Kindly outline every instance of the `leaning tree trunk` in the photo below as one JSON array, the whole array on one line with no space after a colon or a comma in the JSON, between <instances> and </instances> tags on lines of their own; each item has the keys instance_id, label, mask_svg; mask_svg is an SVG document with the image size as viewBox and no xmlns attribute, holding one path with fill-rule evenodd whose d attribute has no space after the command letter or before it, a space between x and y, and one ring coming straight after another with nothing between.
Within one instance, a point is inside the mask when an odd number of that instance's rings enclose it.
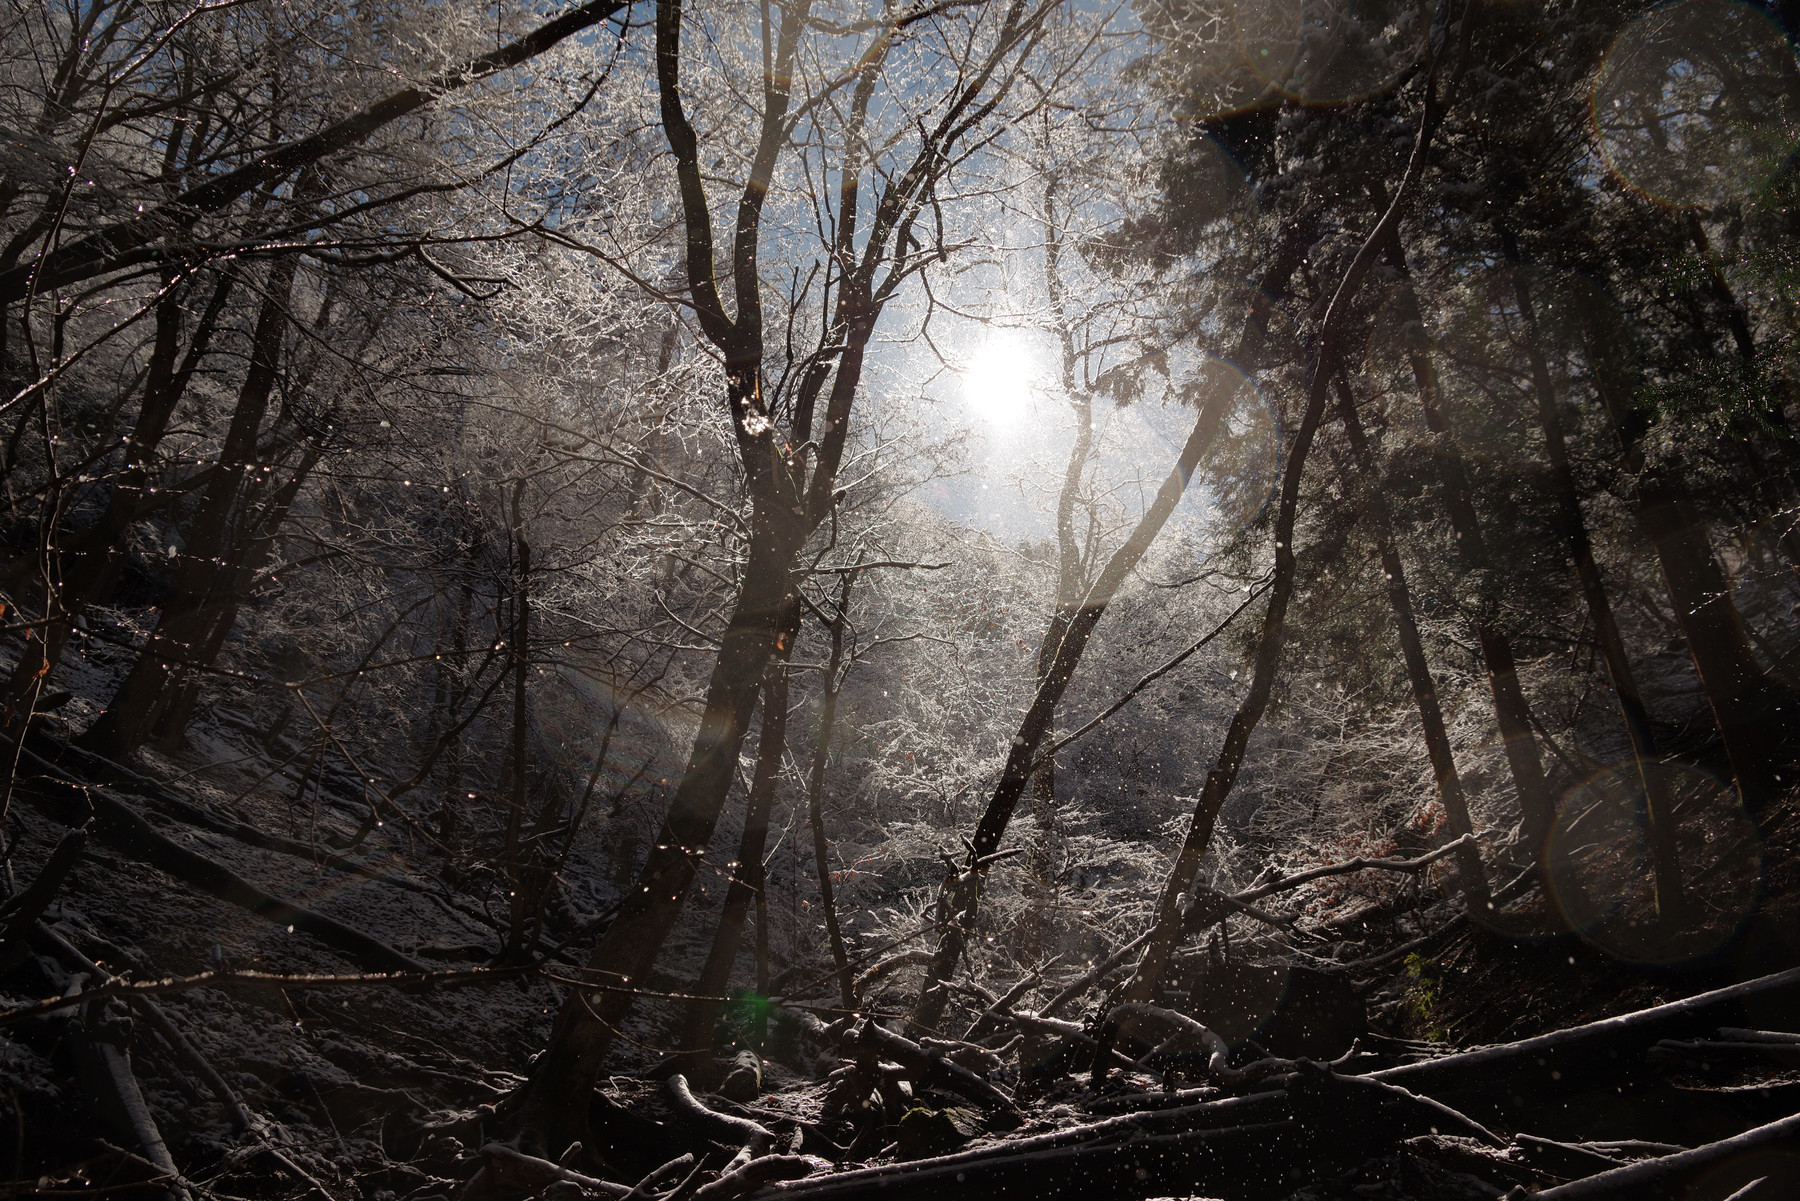
<instances>
[{"instance_id":1,"label":"leaning tree trunk","mask_svg":"<svg viewBox=\"0 0 1800 1201\"><path fill-rule=\"evenodd\" d=\"M950 997L946 983L957 967L974 930L987 863L999 847L1017 803L1039 765L1037 757L1050 732L1055 711L1094 630L1118 590L1143 557L1180 500L1188 482L1224 420L1241 379L1233 370L1218 369L1177 461L1142 518L1070 616L1049 669L1041 674L1030 705L1014 738L999 781L971 840L963 868L947 880L940 910L946 915L910 1022L915 1031L934 1032ZM1305 240L1299 227L1289 229L1252 302L1232 362L1249 365L1259 355L1275 293L1285 289L1288 278L1298 265Z\"/></svg>"},{"instance_id":2,"label":"leaning tree trunk","mask_svg":"<svg viewBox=\"0 0 1800 1201\"><path fill-rule=\"evenodd\" d=\"M1759 505L1765 518L1781 527L1778 540L1792 567L1800 571L1800 524L1795 521L1796 491L1794 472L1800 467L1800 438L1789 421L1777 391L1754 386L1748 390L1749 414L1734 416L1733 423L1742 433L1741 449L1750 459ZM1711 243L1699 214L1690 210L1683 219L1686 232L1705 269L1709 293L1723 311L1743 368L1753 379L1758 372L1757 351L1748 308L1734 290L1724 271L1724 264ZM1771 470L1754 449L1753 440L1759 432L1773 440L1779 453L1780 468ZM1791 385L1785 390L1792 400Z\"/></svg>"},{"instance_id":3,"label":"leaning tree trunk","mask_svg":"<svg viewBox=\"0 0 1800 1201\"><path fill-rule=\"evenodd\" d=\"M1498 725L1521 812L1523 835L1540 873L1556 810L1533 733L1529 706L1519 682L1516 661L1510 638L1496 623L1489 598L1479 598L1473 629L1488 679ZM1477 514L1468 468L1442 407L1440 389L1399 231L1389 230L1382 248L1391 266L1401 274L1403 302L1409 310L1407 355L1428 430L1437 438L1442 496L1450 519L1458 560L1464 572L1486 580L1495 570Z\"/></svg>"},{"instance_id":4,"label":"leaning tree trunk","mask_svg":"<svg viewBox=\"0 0 1800 1201\"><path fill-rule=\"evenodd\" d=\"M1440 111L1434 70L1427 75L1425 99L1419 132L1403 175L1385 212L1362 242L1337 287L1322 319L1316 355L1310 369L1306 407L1286 458L1274 528L1274 571L1248 688L1230 724L1213 768L1209 773L1159 901L1150 938L1126 991L1126 1001L1145 1001L1151 997L1178 948L1186 918L1185 899L1196 878L1219 813L1238 777L1249 739L1267 706L1279 662L1287 611L1295 589L1297 558L1292 543L1305 464L1326 406L1332 376L1340 367L1348 310L1384 242L1395 236L1402 206L1422 172ZM1108 1047L1100 1046L1095 1062L1107 1063Z\"/></svg>"},{"instance_id":5,"label":"leaning tree trunk","mask_svg":"<svg viewBox=\"0 0 1800 1201\"><path fill-rule=\"evenodd\" d=\"M834 295L816 355L785 398L765 394L763 277L759 257L762 217L781 153L793 141L788 113L803 34L816 31L806 0L782 6L763 72L761 113L726 254L717 243L701 143L686 111L681 76L683 15L681 0L660 0L655 7L655 65L660 121L670 150L682 211L687 300L702 333L724 359L727 407L752 506L746 564L708 688L688 765L635 890L628 895L589 964L587 980L564 1000L547 1047L517 1104L515 1124L525 1145L558 1153L584 1135L592 1085L635 991L671 928L719 817L760 682L788 608L799 601L792 572L806 540L843 498L838 482L869 340L889 299L931 256L919 242L942 181L1013 85L1052 7L1009 6L979 69L954 75L946 109L920 127L912 161L904 167L878 159L887 149L864 135L887 55L901 40L905 25L897 9L882 16L850 76L826 277ZM728 262L735 312L728 312L721 287L721 265Z\"/></svg>"},{"instance_id":6,"label":"leaning tree trunk","mask_svg":"<svg viewBox=\"0 0 1800 1201\"><path fill-rule=\"evenodd\" d=\"M789 512L772 515L759 503L740 591L721 641L687 767L634 886L587 963L583 986L575 986L557 1015L547 1052L540 1057L520 1101L524 1105L522 1137L529 1144L560 1149L586 1136L587 1097L619 1027L632 1008L636 987L653 965L678 914L714 832L758 694L761 677L798 596L790 573L807 528Z\"/></svg>"},{"instance_id":7,"label":"leaning tree trunk","mask_svg":"<svg viewBox=\"0 0 1800 1201\"><path fill-rule=\"evenodd\" d=\"M1632 749L1633 767L1643 792L1652 857L1656 909L1665 919L1678 920L1688 909L1682 888L1675 813L1664 775L1658 768L1660 757L1648 708L1639 689L1594 553L1576 487L1558 407L1558 399L1544 351L1531 291L1511 233L1501 230L1507 256L1512 264L1514 298L1522 320L1540 427L1543 434L1559 520L1588 614L1596 635Z\"/></svg>"},{"instance_id":8,"label":"leaning tree trunk","mask_svg":"<svg viewBox=\"0 0 1800 1201\"><path fill-rule=\"evenodd\" d=\"M1622 357L1623 333L1601 326L1599 313L1588 311L1581 333L1600 399L1614 426L1625 470L1636 478L1635 512L1640 527L1655 548L1676 619L1683 632L1743 800L1753 812L1762 809L1779 793L1800 703L1793 691L1770 680L1757 660L1725 577L1673 465L1649 460L1643 448L1653 420L1636 401Z\"/></svg>"},{"instance_id":9,"label":"leaning tree trunk","mask_svg":"<svg viewBox=\"0 0 1800 1201\"><path fill-rule=\"evenodd\" d=\"M1367 510L1373 519L1388 598L1433 771L1437 792L1452 837L1461 838L1474 831L1442 713L1435 682L1426 658L1401 557L1394 536L1393 517L1347 380L1340 371L1337 376L1341 419L1359 471L1365 481ZM1457 853L1458 878L1472 918L1484 920L1492 904L1479 849L1466 843Z\"/></svg>"},{"instance_id":10,"label":"leaning tree trunk","mask_svg":"<svg viewBox=\"0 0 1800 1201\"><path fill-rule=\"evenodd\" d=\"M1046 287L1055 317L1061 353L1060 377L1076 428L1057 502L1056 521L1058 557L1057 586L1052 614L1039 647L1036 682L1039 687L1055 668L1057 654L1083 595L1083 558L1075 527L1075 514L1085 475L1094 451L1093 402L1081 379L1081 361L1067 312L1061 267L1062 229L1054 209L1057 180L1053 178L1046 187L1043 215ZM1041 956L1045 934L1045 915L1052 903L1058 826L1055 759L1046 757L1031 779L1031 812L1034 828L1029 838L1025 859L1028 895L1019 930L1020 952L1027 961ZM1051 708L1043 741L1055 742L1055 708Z\"/></svg>"},{"instance_id":11,"label":"leaning tree trunk","mask_svg":"<svg viewBox=\"0 0 1800 1201\"><path fill-rule=\"evenodd\" d=\"M774 796L784 758L788 709L788 672L784 653L771 658L763 681L761 733L736 863L708 956L694 990L699 999L691 1003L679 1047L696 1066L711 1055L715 1048L713 1034L724 1005L711 998L724 994L740 951L747 915L765 886L764 858ZM784 645L791 645L794 630L787 629Z\"/></svg>"},{"instance_id":12,"label":"leaning tree trunk","mask_svg":"<svg viewBox=\"0 0 1800 1201\"><path fill-rule=\"evenodd\" d=\"M188 661L202 631L195 620L218 576L233 571L235 564L215 562L227 547L231 516L255 469L258 437L276 386L289 300L297 270L298 256L285 256L273 266L253 336L250 362L219 456L219 462L189 526L187 553L178 558L172 598L163 606L154 631L106 709L82 736L85 746L114 758L136 749L149 734L155 712L173 672Z\"/></svg>"}]
</instances>

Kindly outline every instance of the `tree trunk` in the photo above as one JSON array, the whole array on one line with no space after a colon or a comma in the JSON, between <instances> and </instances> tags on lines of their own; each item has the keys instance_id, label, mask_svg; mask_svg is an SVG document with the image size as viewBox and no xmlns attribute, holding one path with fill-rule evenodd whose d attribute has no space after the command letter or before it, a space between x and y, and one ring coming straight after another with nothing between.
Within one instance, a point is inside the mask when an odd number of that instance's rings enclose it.
<instances>
[{"instance_id":1,"label":"tree trunk","mask_svg":"<svg viewBox=\"0 0 1800 1201\"><path fill-rule=\"evenodd\" d=\"M1337 376L1341 418L1353 454L1366 486L1366 505L1375 527L1388 598L1434 775L1438 795L1452 837L1459 838L1474 832L1444 721L1434 679L1425 655L1400 554L1394 538L1392 514L1347 381L1341 372ZM1492 905L1479 849L1466 845L1457 852L1458 877L1470 915L1477 920L1485 920Z\"/></svg>"},{"instance_id":2,"label":"tree trunk","mask_svg":"<svg viewBox=\"0 0 1800 1201\"><path fill-rule=\"evenodd\" d=\"M822 800L838 699L843 683L844 639L849 599L855 582L855 573L845 573L840 588L837 611L830 625L831 650L824 676L824 692L821 703L818 734L808 780L808 813L823 916L842 1005L848 1011L856 1007L854 982L837 913Z\"/></svg>"},{"instance_id":3,"label":"tree trunk","mask_svg":"<svg viewBox=\"0 0 1800 1201\"><path fill-rule=\"evenodd\" d=\"M82 736L86 747L115 758L135 750L147 737L172 672L188 661L205 627L198 621L206 596L218 586L218 576L235 572L236 563L221 562L229 543L230 520L242 493L253 487L259 435L275 386L288 314L287 308L298 266L296 256L284 256L273 265L253 336L250 363L220 453L220 462L187 529L186 553L178 557L173 593L160 611L157 626L107 707Z\"/></svg>"},{"instance_id":4,"label":"tree trunk","mask_svg":"<svg viewBox=\"0 0 1800 1201\"><path fill-rule=\"evenodd\" d=\"M42 525L38 552L26 561L36 568L38 580L18 582L43 585L42 624L27 633L6 689L6 725L23 735L23 720L66 649L77 619L106 590L112 579L133 518L136 502L147 486L155 452L186 382L176 370L182 323L182 306L177 292L159 301L154 316L155 330L137 422L128 441L127 462L118 475L99 520L63 545L54 507L47 512Z\"/></svg>"},{"instance_id":5,"label":"tree trunk","mask_svg":"<svg viewBox=\"0 0 1800 1201\"><path fill-rule=\"evenodd\" d=\"M715 931L712 946L694 991L703 998L725 994L738 957L745 923L753 902L760 898L764 885L764 858L773 800L785 752L788 697L788 675L784 653L773 657L765 671L762 693L762 723L757 755L736 864ZM691 1003L678 1047L696 1066L710 1057L715 1049L713 1035L723 1007L718 1001L702 1000ZM786 631L789 646L793 631Z\"/></svg>"},{"instance_id":6,"label":"tree trunk","mask_svg":"<svg viewBox=\"0 0 1800 1201\"><path fill-rule=\"evenodd\" d=\"M1061 262L1063 226L1055 210L1058 180L1053 177L1046 185L1042 214L1045 239L1044 275L1061 351L1060 380L1074 423L1074 435L1058 497L1056 516L1057 550L1057 582L1052 615L1040 644L1035 684L1040 688L1054 669L1057 654L1085 591L1082 548L1076 534L1075 513L1093 451L1093 402L1083 383L1081 356L1069 318ZM1052 902L1058 831L1055 760L1052 756L1044 760L1031 779L1031 812L1034 828L1028 837L1025 861L1028 895L1019 930L1020 953L1028 962L1043 955L1046 911ZM1048 717L1043 741L1055 742L1055 707Z\"/></svg>"},{"instance_id":7,"label":"tree trunk","mask_svg":"<svg viewBox=\"0 0 1800 1201\"><path fill-rule=\"evenodd\" d=\"M1489 683L1497 721L1522 816L1522 833L1540 873L1556 810L1533 733L1529 706L1521 688L1509 636L1497 625L1490 598L1482 596L1474 620L1474 631ZM1490 577L1495 570L1479 522L1466 463L1442 408L1438 383L1402 242L1396 229L1387 235L1384 251L1390 265L1402 274L1402 295L1410 316L1407 354L1427 427L1438 440L1442 495L1451 522L1458 558L1464 571Z\"/></svg>"},{"instance_id":8,"label":"tree trunk","mask_svg":"<svg viewBox=\"0 0 1800 1201\"><path fill-rule=\"evenodd\" d=\"M1049 732L1055 710L1085 650L1089 638L1116 593L1149 548L1181 498L1187 484L1223 422L1241 379L1234 371L1218 369L1174 467L1125 543L1114 554L1069 619L1048 671L1042 672L1030 705L1013 740L1002 774L971 841L963 869L947 881L943 909L947 916L910 1021L915 1031L934 1032L950 997L945 984L958 965L974 929L985 872L985 859L998 850L1014 809L1037 765L1036 757ZM1283 290L1298 262L1305 239L1297 226L1289 229L1252 302L1232 363L1251 364L1259 354L1275 294Z\"/></svg>"},{"instance_id":9,"label":"tree trunk","mask_svg":"<svg viewBox=\"0 0 1800 1201\"><path fill-rule=\"evenodd\" d=\"M531 1146L560 1149L585 1137L588 1094L620 1024L632 1008L634 988L650 970L678 914L717 823L766 666L797 599L790 572L804 532L795 522L769 518L761 505L741 586L708 686L704 707L686 769L633 889L590 958L583 977L600 989L574 988L559 1011L547 1050L539 1059L524 1093L521 1137Z\"/></svg>"},{"instance_id":10,"label":"tree trunk","mask_svg":"<svg viewBox=\"0 0 1800 1201\"><path fill-rule=\"evenodd\" d=\"M1644 797L1655 881L1655 900L1658 914L1676 921L1688 911L1683 893L1674 807L1667 788L1648 708L1637 685L1593 550L1579 500L1560 417L1555 387L1546 361L1528 279L1519 260L1517 243L1508 230L1501 233L1510 263L1514 294L1523 324L1540 427L1543 433L1559 519L1589 616L1598 640L1632 749L1634 770Z\"/></svg>"},{"instance_id":11,"label":"tree trunk","mask_svg":"<svg viewBox=\"0 0 1800 1201\"><path fill-rule=\"evenodd\" d=\"M983 66L955 78L949 110L919 127L917 152L906 166L877 161L885 149L864 136L866 117L889 52L900 40L905 25L897 10L882 17L852 72L825 277L834 293L818 350L785 398L765 395L763 275L758 257L762 215L782 150L792 142L788 114L802 34L813 28L808 2L785 5L767 22L759 129L738 199L728 255L719 256L699 137L686 112L681 80L683 11L680 0L660 0L655 9L655 67L661 124L674 164L682 214L686 292L695 321L723 358L728 411L752 506L746 564L708 689L689 763L635 889L626 899L589 964L589 987L576 988L561 1008L548 1046L520 1099L518 1128L527 1145L562 1148L583 1135L592 1085L619 1023L632 1007L632 990L652 964L679 911L724 802L764 669L799 597L792 574L798 553L842 497L838 483L868 343L885 306L903 282L929 262L913 229L932 203L937 186L1022 73L1006 61L1026 52L1052 8L1009 7ZM727 261L736 310L728 314L721 289L723 261ZM860 219L865 190L874 196L865 223Z\"/></svg>"},{"instance_id":12,"label":"tree trunk","mask_svg":"<svg viewBox=\"0 0 1800 1201\"><path fill-rule=\"evenodd\" d=\"M1589 311L1581 330L1598 395L1615 428L1625 470L1636 477L1635 508L1639 526L1655 547L1670 600L1713 714L1743 801L1755 813L1777 796L1800 702L1789 689L1769 680L1756 658L1728 584L1676 472L1669 464L1648 462L1643 446L1653 420L1637 403L1623 359L1622 331L1600 327L1598 314Z\"/></svg>"},{"instance_id":13,"label":"tree trunk","mask_svg":"<svg viewBox=\"0 0 1800 1201\"><path fill-rule=\"evenodd\" d=\"M1401 207L1422 172L1439 114L1434 68L1428 76L1419 132L1401 180L1388 207L1361 244L1338 285L1322 319L1316 355L1310 368L1306 406L1284 465L1274 529L1274 572L1247 693L1242 699L1194 809L1189 828L1159 900L1153 929L1123 999L1149 1001L1178 947L1186 918L1184 901L1195 880L1220 810L1236 781L1250 737L1266 708L1280 657L1286 613L1295 588L1297 560L1292 543L1304 466L1326 405L1331 377L1341 363L1343 330L1348 311L1380 248L1396 235ZM1109 1048L1101 1046L1096 1061L1104 1063Z\"/></svg>"},{"instance_id":14,"label":"tree trunk","mask_svg":"<svg viewBox=\"0 0 1800 1201\"><path fill-rule=\"evenodd\" d=\"M508 933L501 955L502 963L522 963L531 953L526 941L532 913L533 872L528 862L538 855L535 839L530 849L522 844L530 777L528 749L529 719L527 696L529 661L531 548L517 524L517 500L525 482L521 478L515 489L516 570L513 607L514 628L509 642L513 681L513 707L511 727L511 752L507 775L509 786L502 868L510 886Z\"/></svg>"},{"instance_id":15,"label":"tree trunk","mask_svg":"<svg viewBox=\"0 0 1800 1201\"><path fill-rule=\"evenodd\" d=\"M238 565L235 572L219 581L220 589L207 597L198 614L197 627L206 632L193 643L189 663L174 686L164 688L164 701L158 706L151 728L152 735L164 749L172 749L180 744L198 699L202 675L214 666L235 624L239 607L257 584L259 576L277 546L279 532L304 481L321 456L318 446L308 446L300 462L291 470L287 481L255 520L249 532L227 554Z\"/></svg>"}]
</instances>

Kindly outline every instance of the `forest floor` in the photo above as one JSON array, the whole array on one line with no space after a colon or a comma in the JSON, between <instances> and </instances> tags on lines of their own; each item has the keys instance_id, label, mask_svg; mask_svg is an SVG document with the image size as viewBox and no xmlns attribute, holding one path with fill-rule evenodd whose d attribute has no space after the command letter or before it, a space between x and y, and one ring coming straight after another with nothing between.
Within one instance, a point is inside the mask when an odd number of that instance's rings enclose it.
<instances>
[{"instance_id":1,"label":"forest floor","mask_svg":"<svg viewBox=\"0 0 1800 1201\"><path fill-rule=\"evenodd\" d=\"M1251 1044L1210 1059L1201 1043L1115 1070L1097 1085L1089 1070L1100 1011L1059 1027L1007 1012L988 1048L881 1036L869 1024L792 1015L766 1049L761 1086L699 1079L736 1099L651 1078L667 1015L643 1005L624 1034L626 1074L608 1077L595 1101L593 1144L555 1165L504 1147L505 1099L524 1079L562 994L550 976L573 971L583 938L533 972L414 987L344 977L396 969L469 970L491 960L505 922L428 869L427 832L390 826L350 776L295 801L290 762L297 753L218 713L178 761L151 755L133 772L59 750L53 738L24 754L11 795L13 898L0 907L0 1097L11 1111L5 1156L9 1195L170 1194L192 1197L396 1201L574 1201L578 1195L708 1201L747 1196L1475 1198L1479 1196L1767 1198L1800 1196L1800 1032L1800 933L1800 804L1791 798L1763 820L1761 904L1706 954L1675 963L1627 963L1570 934L1523 939L1456 925L1443 897L1358 933L1355 955L1424 944L1348 978L1369 1017L1353 1048L1327 1066ZM594 915L562 913L559 927L579 936Z\"/></svg>"}]
</instances>

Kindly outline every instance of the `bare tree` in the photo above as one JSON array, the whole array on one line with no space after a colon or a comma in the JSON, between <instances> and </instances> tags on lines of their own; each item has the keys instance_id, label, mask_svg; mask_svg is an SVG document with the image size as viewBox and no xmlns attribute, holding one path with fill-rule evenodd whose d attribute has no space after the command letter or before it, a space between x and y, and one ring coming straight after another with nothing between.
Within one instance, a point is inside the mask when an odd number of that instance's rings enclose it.
<instances>
[{"instance_id":1,"label":"bare tree","mask_svg":"<svg viewBox=\"0 0 1800 1201\"><path fill-rule=\"evenodd\" d=\"M555 1151L584 1136L587 1093L633 1000L633 987L654 964L719 819L765 668L799 607L795 569L804 546L834 512L869 344L884 310L907 280L954 249L942 221L945 189L953 171L988 143L1016 114L1006 105L1020 78L1047 45L1054 0L972 9L886 5L875 19L837 23L805 0L767 9L747 58L762 63L762 81L746 132L717 131L706 148L691 113L711 80L692 78L699 59L684 40L684 5L664 0L656 14L656 82L663 128L673 160L682 216L686 305L723 364L726 405L750 503L746 557L686 769L638 881L588 964L594 990L576 989L564 1003L516 1118L529 1144ZM783 167L816 178L837 173L833 192L816 191L816 227L827 236L810 274L823 289L811 306L818 327L807 350L782 356L769 322L762 225ZM750 148L722 261L703 156L720 154L733 136Z\"/></svg>"}]
</instances>

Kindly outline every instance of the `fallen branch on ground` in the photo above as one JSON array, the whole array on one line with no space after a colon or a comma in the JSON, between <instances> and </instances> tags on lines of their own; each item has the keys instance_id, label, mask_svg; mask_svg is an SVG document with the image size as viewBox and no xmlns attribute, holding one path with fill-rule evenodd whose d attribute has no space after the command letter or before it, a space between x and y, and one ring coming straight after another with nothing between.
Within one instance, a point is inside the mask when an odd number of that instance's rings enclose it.
<instances>
[{"instance_id":1,"label":"fallen branch on ground","mask_svg":"<svg viewBox=\"0 0 1800 1201\"><path fill-rule=\"evenodd\" d=\"M846 1034L843 1040L852 1047L860 1043L902 1066L917 1082L938 1086L957 1093L986 1108L1012 1111L1014 1107L1013 1099L974 1072L934 1054L911 1040L887 1030L874 1020L866 1020Z\"/></svg>"},{"instance_id":2,"label":"fallen branch on ground","mask_svg":"<svg viewBox=\"0 0 1800 1201\"><path fill-rule=\"evenodd\" d=\"M983 998L986 1008L971 1024L962 1037L963 1042L972 1044L991 1031L1000 1017L1009 1012L1028 991L1043 979L1043 975L1059 960L1058 956L1029 971L1004 994L996 999L990 996Z\"/></svg>"},{"instance_id":3,"label":"fallen branch on ground","mask_svg":"<svg viewBox=\"0 0 1800 1201\"><path fill-rule=\"evenodd\" d=\"M1679 1197L1693 1178L1721 1163L1757 1152L1800 1147L1800 1115L1795 1115L1711 1144L1607 1171L1530 1195L1517 1188L1507 1198L1533 1197L1539 1201L1608 1201L1615 1198L1647 1199Z\"/></svg>"},{"instance_id":4,"label":"fallen branch on ground","mask_svg":"<svg viewBox=\"0 0 1800 1201\"><path fill-rule=\"evenodd\" d=\"M0 1027L44 1016L87 1000L116 996L137 997L180 992L234 982L266 983L285 989L314 989L354 987L416 986L507 981L539 972L537 966L529 964L509 967L378 973L349 975L285 974L246 969L209 971L186 977L168 977L156 980L136 981L115 977L79 996L47 998L25 1008L0 1013Z\"/></svg>"},{"instance_id":5,"label":"fallen branch on ground","mask_svg":"<svg viewBox=\"0 0 1800 1201\"><path fill-rule=\"evenodd\" d=\"M694 1097L683 1074L676 1073L665 1084L665 1095L677 1115L704 1137L726 1146L737 1146L737 1153L723 1170L723 1174L729 1174L738 1168L767 1153L773 1144L775 1136L769 1129L752 1120L709 1109Z\"/></svg>"},{"instance_id":6,"label":"fallen branch on ground","mask_svg":"<svg viewBox=\"0 0 1800 1201\"><path fill-rule=\"evenodd\" d=\"M590 1177L550 1161L531 1156L503 1144L491 1143L480 1148L485 1161L479 1175L498 1188L532 1194L539 1192L547 1185L561 1181L574 1183L586 1191L610 1198L625 1198L632 1190L627 1186ZM480 1191L472 1179L464 1195L474 1195Z\"/></svg>"},{"instance_id":7,"label":"fallen branch on ground","mask_svg":"<svg viewBox=\"0 0 1800 1201\"><path fill-rule=\"evenodd\" d=\"M856 978L853 987L854 994L860 999L865 996L869 987L897 971L909 966L923 966L931 961L931 952L920 949L912 949L879 961L872 965Z\"/></svg>"},{"instance_id":8,"label":"fallen branch on ground","mask_svg":"<svg viewBox=\"0 0 1800 1201\"><path fill-rule=\"evenodd\" d=\"M127 996L135 1010L222 1105L237 1132L251 1135L258 1143L256 1154L267 1154L278 1166L304 1182L329 1201L335 1201L321 1182L273 1142L270 1124L251 1112L228 1084L148 995ZM33 940L71 971L84 972L100 984L95 988L67 999L74 1001L105 999L106 987L120 981L104 969L51 928L39 922L33 933Z\"/></svg>"},{"instance_id":9,"label":"fallen branch on ground","mask_svg":"<svg viewBox=\"0 0 1800 1201\"><path fill-rule=\"evenodd\" d=\"M831 1168L830 1162L815 1157L802 1155L769 1155L742 1164L696 1189L692 1195L694 1201L728 1201L775 1181L802 1178Z\"/></svg>"},{"instance_id":10,"label":"fallen branch on ground","mask_svg":"<svg viewBox=\"0 0 1800 1201\"><path fill-rule=\"evenodd\" d=\"M654 1195L655 1186L674 1175L692 1170L697 1162L693 1153L685 1153L655 1169L638 1182L625 1196L621 1201L642 1201Z\"/></svg>"},{"instance_id":11,"label":"fallen branch on ground","mask_svg":"<svg viewBox=\"0 0 1800 1201\"><path fill-rule=\"evenodd\" d=\"M1146 931L1097 962L1087 971L1070 983L1036 1011L1036 1016L1047 1019L1053 1017L1057 1012L1107 975L1125 965L1131 958L1149 939L1150 933Z\"/></svg>"},{"instance_id":12,"label":"fallen branch on ground","mask_svg":"<svg viewBox=\"0 0 1800 1201\"><path fill-rule=\"evenodd\" d=\"M24 959L31 930L53 898L80 855L88 836L86 828L77 828L66 833L56 844L42 869L27 888L11 897L0 910L7 915L4 929L0 931L0 971Z\"/></svg>"},{"instance_id":13,"label":"fallen branch on ground","mask_svg":"<svg viewBox=\"0 0 1800 1201\"><path fill-rule=\"evenodd\" d=\"M1310 869L1284 877L1229 895L1229 899L1241 903L1249 902L1323 878L1366 870L1379 870L1415 874L1467 845L1478 845L1477 836L1470 832L1428 853L1413 859L1368 858L1360 856L1341 862Z\"/></svg>"},{"instance_id":14,"label":"fallen branch on ground","mask_svg":"<svg viewBox=\"0 0 1800 1201\"><path fill-rule=\"evenodd\" d=\"M91 821L94 836L120 852L169 874L174 878L269 921L309 935L361 965L376 970L427 972L426 966L364 932L328 916L272 894L247 881L223 865L154 830L136 811L105 792L75 781L31 751L20 749L20 758L41 775L21 779L18 793L56 820L74 828Z\"/></svg>"},{"instance_id":15,"label":"fallen branch on ground","mask_svg":"<svg viewBox=\"0 0 1800 1201\"><path fill-rule=\"evenodd\" d=\"M1372 1072L1373 1077L1440 1095L1463 1093L1493 1095L1501 1088L1530 1089L1535 1096L1572 1091L1601 1072L1610 1077L1644 1070L1642 1050L1660 1039L1699 1034L1715 1027L1720 1018L1735 1016L1740 1005L1751 1000L1771 1011L1792 1012L1800 1003L1800 967L1654 1007L1527 1039ZM1633 1053L1629 1059L1621 1054L1625 1048Z\"/></svg>"},{"instance_id":16,"label":"fallen branch on ground","mask_svg":"<svg viewBox=\"0 0 1800 1201\"><path fill-rule=\"evenodd\" d=\"M32 940L73 975L65 998L76 1004L88 1003L83 1014L67 1024L66 1039L78 1076L100 1117L128 1142L136 1145L137 1156L154 1170L159 1179L169 1179L171 1195L181 1199L192 1195L174 1160L140 1088L127 1053L129 1024L121 1019L106 1017L104 1001L81 988L88 980L106 981L108 974L39 921L32 930Z\"/></svg>"}]
</instances>

